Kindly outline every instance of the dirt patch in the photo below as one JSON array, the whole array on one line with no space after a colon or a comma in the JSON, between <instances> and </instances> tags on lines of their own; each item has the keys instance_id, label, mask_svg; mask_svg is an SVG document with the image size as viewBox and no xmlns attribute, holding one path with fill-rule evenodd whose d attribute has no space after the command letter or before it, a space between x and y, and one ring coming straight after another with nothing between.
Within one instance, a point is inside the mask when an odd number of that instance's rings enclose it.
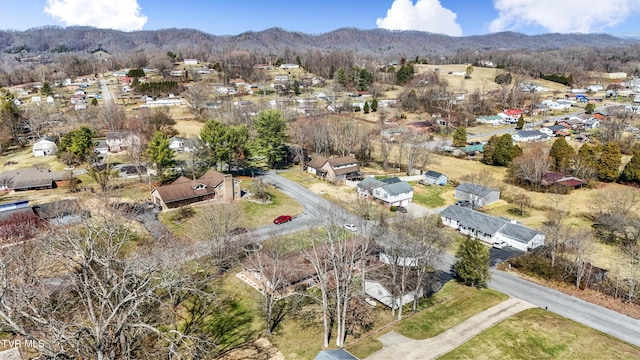
<instances>
[{"instance_id":1,"label":"dirt patch","mask_svg":"<svg viewBox=\"0 0 640 360\"><path fill-rule=\"evenodd\" d=\"M198 137L200 131L204 124L200 122L193 120L176 120L174 127L180 136L184 137L193 138Z\"/></svg>"},{"instance_id":2,"label":"dirt patch","mask_svg":"<svg viewBox=\"0 0 640 360\"><path fill-rule=\"evenodd\" d=\"M240 348L231 351L219 358L221 360L247 360L245 359L254 360L285 360L284 356L278 349L274 347L268 339L264 338L260 338L253 342L247 344Z\"/></svg>"}]
</instances>

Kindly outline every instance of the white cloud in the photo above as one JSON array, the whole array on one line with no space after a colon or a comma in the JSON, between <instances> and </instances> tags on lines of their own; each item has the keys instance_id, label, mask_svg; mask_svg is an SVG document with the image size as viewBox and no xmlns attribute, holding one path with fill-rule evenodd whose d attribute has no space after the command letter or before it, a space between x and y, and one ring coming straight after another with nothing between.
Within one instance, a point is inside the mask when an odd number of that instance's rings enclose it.
<instances>
[{"instance_id":1,"label":"white cloud","mask_svg":"<svg viewBox=\"0 0 640 360\"><path fill-rule=\"evenodd\" d=\"M148 18L144 15L140 13L141 7L138 5L137 0L47 0L44 11L57 20L63 22L67 26L91 26L99 28L107 28L128 31L141 30Z\"/></svg>"},{"instance_id":2,"label":"white cloud","mask_svg":"<svg viewBox=\"0 0 640 360\"><path fill-rule=\"evenodd\" d=\"M410 0L394 0L391 6L388 10L385 18L378 18L376 21L377 27L392 30L416 30L458 36L462 36L462 27L456 22L457 14L443 7L439 0L417 0L415 4Z\"/></svg>"},{"instance_id":3,"label":"white cloud","mask_svg":"<svg viewBox=\"0 0 640 360\"><path fill-rule=\"evenodd\" d=\"M489 24L489 31L494 32L509 30L522 30L529 26L539 26L550 32L568 33L575 32L581 33L600 32L623 22L640 8L640 0L599 0L595 1L583 0L494 0L494 6L500 15Z\"/></svg>"}]
</instances>

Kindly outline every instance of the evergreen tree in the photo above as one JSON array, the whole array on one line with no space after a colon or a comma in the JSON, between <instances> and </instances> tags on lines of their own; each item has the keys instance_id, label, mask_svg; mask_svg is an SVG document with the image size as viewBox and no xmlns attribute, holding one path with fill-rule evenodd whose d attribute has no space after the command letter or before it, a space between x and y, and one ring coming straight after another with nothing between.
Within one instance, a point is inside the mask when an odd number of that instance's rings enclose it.
<instances>
[{"instance_id":1,"label":"evergreen tree","mask_svg":"<svg viewBox=\"0 0 640 360\"><path fill-rule=\"evenodd\" d=\"M340 85L345 86L347 85L348 81L347 75L344 69L345 68L339 68L337 74L337 80Z\"/></svg>"},{"instance_id":2,"label":"evergreen tree","mask_svg":"<svg viewBox=\"0 0 640 360\"><path fill-rule=\"evenodd\" d=\"M294 80L292 88L295 95L300 95L301 93L300 84L298 80Z\"/></svg>"},{"instance_id":3,"label":"evergreen tree","mask_svg":"<svg viewBox=\"0 0 640 360\"><path fill-rule=\"evenodd\" d=\"M150 162L154 165L157 170L162 170L172 166L174 162L174 152L169 147L169 139L167 135L159 131L156 131L147 146L146 154Z\"/></svg>"},{"instance_id":4,"label":"evergreen tree","mask_svg":"<svg viewBox=\"0 0 640 360\"><path fill-rule=\"evenodd\" d=\"M626 165L623 171L620 176L619 181L623 183L627 183L640 184L640 152L636 151L630 160Z\"/></svg>"},{"instance_id":5,"label":"evergreen tree","mask_svg":"<svg viewBox=\"0 0 640 360\"><path fill-rule=\"evenodd\" d=\"M590 145L588 144L583 144L578 151L578 155L579 159L593 168L596 169L603 149L599 144Z\"/></svg>"},{"instance_id":6,"label":"evergreen tree","mask_svg":"<svg viewBox=\"0 0 640 360\"><path fill-rule=\"evenodd\" d=\"M214 167L217 168L220 162L228 162L229 156L229 149L227 146L228 127L219 121L213 120L208 120L200 131L200 137L206 145L210 148L212 157L211 162Z\"/></svg>"},{"instance_id":7,"label":"evergreen tree","mask_svg":"<svg viewBox=\"0 0 640 360\"><path fill-rule=\"evenodd\" d=\"M369 103L365 101L363 109L363 112L366 114L368 114L370 111Z\"/></svg>"},{"instance_id":8,"label":"evergreen tree","mask_svg":"<svg viewBox=\"0 0 640 360\"><path fill-rule=\"evenodd\" d=\"M596 108L595 104L591 103L590 103L585 106L585 113L588 114L592 114L594 113Z\"/></svg>"},{"instance_id":9,"label":"evergreen tree","mask_svg":"<svg viewBox=\"0 0 640 360\"><path fill-rule=\"evenodd\" d=\"M518 119L516 126L517 129L523 129L525 124L524 118L522 113Z\"/></svg>"},{"instance_id":10,"label":"evergreen tree","mask_svg":"<svg viewBox=\"0 0 640 360\"><path fill-rule=\"evenodd\" d=\"M94 131L85 126L83 126L78 129L66 133L62 138L60 142L60 146L58 148L57 156L64 162L70 165L75 164L79 164L85 161L87 157L93 151L93 147L97 144L93 139L96 135Z\"/></svg>"},{"instance_id":11,"label":"evergreen tree","mask_svg":"<svg viewBox=\"0 0 640 360\"><path fill-rule=\"evenodd\" d=\"M44 96L49 96L53 94L53 91L51 86L48 82L44 82L41 88L40 93Z\"/></svg>"},{"instance_id":12,"label":"evergreen tree","mask_svg":"<svg viewBox=\"0 0 640 360\"><path fill-rule=\"evenodd\" d=\"M455 129L452 139L453 145L453 146L457 147L461 147L466 146L467 138L466 129L464 126L460 126Z\"/></svg>"},{"instance_id":13,"label":"evergreen tree","mask_svg":"<svg viewBox=\"0 0 640 360\"><path fill-rule=\"evenodd\" d=\"M492 136L484 147L482 162L489 165L500 166L508 166L514 158L521 154L523 150L518 146L513 144L513 141L510 134L505 134L499 137L495 136Z\"/></svg>"},{"instance_id":14,"label":"evergreen tree","mask_svg":"<svg viewBox=\"0 0 640 360\"><path fill-rule=\"evenodd\" d=\"M257 154L263 156L270 167L274 167L284 160L286 155L284 147L286 138L286 132L287 126L284 118L280 111L274 110L262 110L253 124L256 132L256 137L255 142Z\"/></svg>"},{"instance_id":15,"label":"evergreen tree","mask_svg":"<svg viewBox=\"0 0 640 360\"><path fill-rule=\"evenodd\" d=\"M92 98L91 103L92 106L98 106L98 100L96 98Z\"/></svg>"},{"instance_id":16,"label":"evergreen tree","mask_svg":"<svg viewBox=\"0 0 640 360\"><path fill-rule=\"evenodd\" d=\"M622 154L619 147L617 143L608 142L604 147L600 157L597 168L599 180L606 182L611 182L617 180L619 175L619 169L621 165Z\"/></svg>"},{"instance_id":17,"label":"evergreen tree","mask_svg":"<svg viewBox=\"0 0 640 360\"><path fill-rule=\"evenodd\" d=\"M371 72L364 68L362 68L359 72L357 84L358 86L358 90L362 91L366 90L372 85L374 80L374 76Z\"/></svg>"},{"instance_id":18,"label":"evergreen tree","mask_svg":"<svg viewBox=\"0 0 640 360\"><path fill-rule=\"evenodd\" d=\"M456 260L453 267L459 281L468 286L473 286L479 288L487 287L490 277L490 256L489 249L479 241L471 238L467 236L460 246L456 254Z\"/></svg>"},{"instance_id":19,"label":"evergreen tree","mask_svg":"<svg viewBox=\"0 0 640 360\"><path fill-rule=\"evenodd\" d=\"M412 64L405 64L400 67L396 74L396 83L399 85L403 85L407 83L407 82L414 73L414 68Z\"/></svg>"},{"instance_id":20,"label":"evergreen tree","mask_svg":"<svg viewBox=\"0 0 640 360\"><path fill-rule=\"evenodd\" d=\"M564 173L568 172L570 170L571 164L576 154L576 152L566 141L564 137L559 137L553 144L550 151L550 155L553 160L553 166L555 170Z\"/></svg>"},{"instance_id":21,"label":"evergreen tree","mask_svg":"<svg viewBox=\"0 0 640 360\"><path fill-rule=\"evenodd\" d=\"M371 106L371 110L372 112L376 112L378 107L378 103L377 98L374 98L372 101Z\"/></svg>"}]
</instances>

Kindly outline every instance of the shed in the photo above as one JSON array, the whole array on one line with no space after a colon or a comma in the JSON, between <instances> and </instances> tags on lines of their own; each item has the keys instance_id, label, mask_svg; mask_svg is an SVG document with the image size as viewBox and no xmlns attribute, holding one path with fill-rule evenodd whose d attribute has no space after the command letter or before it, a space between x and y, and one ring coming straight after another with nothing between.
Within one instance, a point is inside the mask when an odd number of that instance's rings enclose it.
<instances>
[{"instance_id":1,"label":"shed","mask_svg":"<svg viewBox=\"0 0 640 360\"><path fill-rule=\"evenodd\" d=\"M494 189L477 184L468 183L464 183L456 187L454 197L459 200L466 200L470 202L473 208L481 207L497 201L500 199L500 190Z\"/></svg>"},{"instance_id":2,"label":"shed","mask_svg":"<svg viewBox=\"0 0 640 360\"><path fill-rule=\"evenodd\" d=\"M428 170L424 175L423 183L443 186L447 184L448 179L447 175L431 170Z\"/></svg>"}]
</instances>

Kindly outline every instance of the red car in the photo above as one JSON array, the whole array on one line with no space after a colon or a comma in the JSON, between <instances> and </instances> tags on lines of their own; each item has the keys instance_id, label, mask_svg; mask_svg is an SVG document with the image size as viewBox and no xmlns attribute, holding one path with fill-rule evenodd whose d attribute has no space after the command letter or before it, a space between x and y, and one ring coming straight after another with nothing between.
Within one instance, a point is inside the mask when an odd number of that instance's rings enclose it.
<instances>
[{"instance_id":1,"label":"red car","mask_svg":"<svg viewBox=\"0 0 640 360\"><path fill-rule=\"evenodd\" d=\"M291 221L292 219L292 217L288 215L282 215L280 216L279 216L273 220L274 224L280 224Z\"/></svg>"}]
</instances>

